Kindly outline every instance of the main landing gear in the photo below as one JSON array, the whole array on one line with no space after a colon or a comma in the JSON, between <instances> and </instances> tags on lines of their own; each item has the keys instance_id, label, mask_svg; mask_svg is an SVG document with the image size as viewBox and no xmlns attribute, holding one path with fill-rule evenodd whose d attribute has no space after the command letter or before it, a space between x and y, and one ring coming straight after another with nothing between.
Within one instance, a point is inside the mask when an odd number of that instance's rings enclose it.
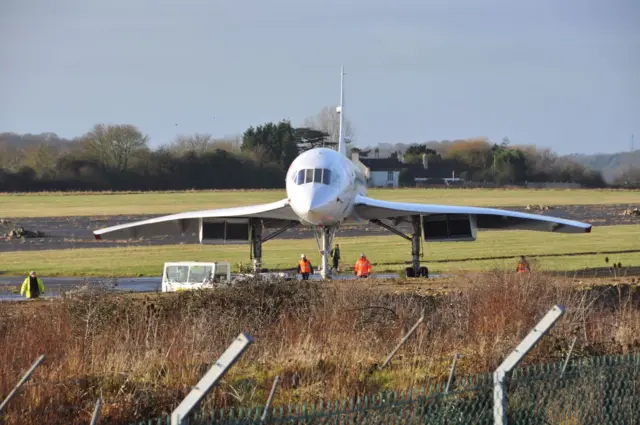
<instances>
[{"instance_id":1,"label":"main landing gear","mask_svg":"<svg viewBox=\"0 0 640 425\"><path fill-rule=\"evenodd\" d=\"M262 270L261 264L262 250L262 243L272 239L281 234L287 230L296 226L300 223L296 222L291 222L276 230L264 237L262 236L263 224L262 220L258 219L252 219L250 222L250 242L251 246L250 250L250 254L253 259L254 273L257 276Z\"/></svg>"},{"instance_id":2,"label":"main landing gear","mask_svg":"<svg viewBox=\"0 0 640 425\"><path fill-rule=\"evenodd\" d=\"M411 216L412 232L411 236L406 235L402 232L378 219L373 219L369 222L376 224L405 239L411 241L412 247L412 266L405 268L405 277L428 277L428 268L420 265L420 250L421 228L421 223L419 214ZM404 218L394 219L394 224L397 225L405 220Z\"/></svg>"},{"instance_id":3,"label":"main landing gear","mask_svg":"<svg viewBox=\"0 0 640 425\"><path fill-rule=\"evenodd\" d=\"M410 237L392 226L385 223L378 219L372 219L370 222L378 225L407 240L411 241L412 249L412 265L404 270L406 277L428 277L429 273L428 268L420 265L421 220L419 215L410 216L412 227L412 233ZM298 225L298 222L292 222L263 237L262 234L263 226L262 221L258 219L251 220L251 252L254 263L254 273L261 273L262 242L263 243ZM322 278L326 279L331 277L331 273L329 269L329 256L331 251L332 243L339 226L329 226L327 227L318 227L314 228L315 237L322 258L320 268ZM394 226L408 220L403 218L393 220Z\"/></svg>"},{"instance_id":4,"label":"main landing gear","mask_svg":"<svg viewBox=\"0 0 640 425\"><path fill-rule=\"evenodd\" d=\"M289 229L299 225L299 222L291 222L263 237L263 222L259 219L252 219L250 222L250 237L251 249L250 253L253 259L254 272L256 275L262 271L261 263L262 251L262 243L272 239ZM318 227L314 229L316 240L322 257L320 273L323 279L330 278L329 261L329 257L333 240L336 232L339 226L331 226L329 227Z\"/></svg>"}]
</instances>

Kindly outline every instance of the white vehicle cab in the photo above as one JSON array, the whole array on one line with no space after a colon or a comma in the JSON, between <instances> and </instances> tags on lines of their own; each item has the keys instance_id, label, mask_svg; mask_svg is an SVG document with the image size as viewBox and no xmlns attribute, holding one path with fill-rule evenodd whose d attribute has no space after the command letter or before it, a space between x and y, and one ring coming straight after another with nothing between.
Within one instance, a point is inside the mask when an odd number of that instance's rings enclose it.
<instances>
[{"instance_id":1,"label":"white vehicle cab","mask_svg":"<svg viewBox=\"0 0 640 425\"><path fill-rule=\"evenodd\" d=\"M229 262L172 262L164 264L162 280L162 292L174 292L184 290L211 288L221 285L229 284L231 281L231 268Z\"/></svg>"}]
</instances>

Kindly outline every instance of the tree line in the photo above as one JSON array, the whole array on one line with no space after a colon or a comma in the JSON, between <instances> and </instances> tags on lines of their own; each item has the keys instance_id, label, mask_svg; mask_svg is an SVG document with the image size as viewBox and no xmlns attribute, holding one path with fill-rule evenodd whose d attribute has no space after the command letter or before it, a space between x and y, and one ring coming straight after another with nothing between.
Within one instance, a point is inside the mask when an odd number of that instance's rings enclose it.
<instances>
[{"instance_id":1,"label":"tree line","mask_svg":"<svg viewBox=\"0 0 640 425\"><path fill-rule=\"evenodd\" d=\"M154 149L149 146L150 138L133 124L97 124L86 133L71 140L63 139L52 133L38 135L7 133L0 134L0 192L59 191L93 191L110 190L114 191L212 189L274 189L283 187L287 168L299 153L317 146L337 147L337 113L326 106L317 116L306 119L304 127L295 127L287 120L248 128L241 136L217 140L210 134L196 134L179 136L171 142ZM352 125L347 120L346 133L352 135Z\"/></svg>"},{"instance_id":2,"label":"tree line","mask_svg":"<svg viewBox=\"0 0 640 425\"><path fill-rule=\"evenodd\" d=\"M511 146L507 138L500 143L492 143L484 139L461 140L438 144L422 144L411 145L403 155L402 161L408 164L422 162L425 155L430 166L457 171L456 176L466 181L481 183L492 183L500 185L515 185L531 182L537 183L548 182L576 183L588 187L599 188L607 186L601 173L565 158L560 157L547 149L540 149L530 146ZM411 168L401 171L401 179L407 185L411 185L414 176L411 175Z\"/></svg>"},{"instance_id":3,"label":"tree line","mask_svg":"<svg viewBox=\"0 0 640 425\"><path fill-rule=\"evenodd\" d=\"M283 188L287 169L298 154L317 145L337 149L338 114L327 106L317 116L307 119L302 127L294 127L289 121L271 122L248 128L242 135L218 140L209 134L185 135L155 149L149 147L149 137L133 124L98 124L82 135L71 140L58 138L54 133L18 135L11 133L0 134L0 192L112 190L116 191L210 189L268 189ZM504 184L520 184L526 182L573 182L589 187L602 187L606 185L600 173L544 150L525 146L511 146L506 139L501 143L492 143L487 140L471 139L444 143L412 144L403 152L392 153L407 166L400 176L404 186L413 186L410 164L422 162L424 154L431 166L446 165L456 170L456 176L468 181ZM376 149L351 149L364 157L376 155ZM346 136L353 139L353 126L345 119ZM634 172L627 172L623 179L628 182L636 178Z\"/></svg>"}]
</instances>

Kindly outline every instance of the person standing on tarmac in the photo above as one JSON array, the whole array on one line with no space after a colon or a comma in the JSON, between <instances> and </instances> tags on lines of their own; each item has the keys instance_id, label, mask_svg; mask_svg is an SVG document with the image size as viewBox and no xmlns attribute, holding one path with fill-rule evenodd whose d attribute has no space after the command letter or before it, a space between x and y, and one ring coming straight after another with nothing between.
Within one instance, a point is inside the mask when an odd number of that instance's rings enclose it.
<instances>
[{"instance_id":1,"label":"person standing on tarmac","mask_svg":"<svg viewBox=\"0 0 640 425\"><path fill-rule=\"evenodd\" d=\"M333 264L331 270L334 270L339 271L340 251L339 244L336 244L335 248L331 250L331 256L333 260Z\"/></svg>"},{"instance_id":2,"label":"person standing on tarmac","mask_svg":"<svg viewBox=\"0 0 640 425\"><path fill-rule=\"evenodd\" d=\"M313 273L313 269L311 264L309 260L306 258L305 254L302 254L301 257L300 261L298 262L297 273L301 274L302 276L302 280L307 280L309 279L309 275Z\"/></svg>"},{"instance_id":3,"label":"person standing on tarmac","mask_svg":"<svg viewBox=\"0 0 640 425\"><path fill-rule=\"evenodd\" d=\"M531 272L530 271L530 266L528 262L525 258L525 256L521 256L521 259L517 267L517 273Z\"/></svg>"},{"instance_id":4,"label":"person standing on tarmac","mask_svg":"<svg viewBox=\"0 0 640 425\"><path fill-rule=\"evenodd\" d=\"M368 277L371 272L371 264L366 257L364 253L361 253L360 257L355 265L354 272L356 276L364 278Z\"/></svg>"},{"instance_id":5,"label":"person standing on tarmac","mask_svg":"<svg viewBox=\"0 0 640 425\"><path fill-rule=\"evenodd\" d=\"M36 299L40 297L44 293L45 289L44 285L41 279L37 276L35 271L31 271L25 279L22 284L21 289L21 295L25 295L27 299Z\"/></svg>"}]
</instances>

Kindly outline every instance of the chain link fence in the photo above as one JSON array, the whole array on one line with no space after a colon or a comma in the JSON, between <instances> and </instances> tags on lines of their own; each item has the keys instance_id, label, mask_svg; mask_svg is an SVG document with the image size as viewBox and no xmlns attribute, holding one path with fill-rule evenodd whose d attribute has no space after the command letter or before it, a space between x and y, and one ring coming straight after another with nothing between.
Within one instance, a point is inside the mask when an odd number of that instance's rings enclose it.
<instances>
[{"instance_id":1,"label":"chain link fence","mask_svg":"<svg viewBox=\"0 0 640 425\"><path fill-rule=\"evenodd\" d=\"M508 394L509 398L508 415L511 424L544 424L585 425L632 424L640 422L640 354L626 356L612 357L595 357L569 363L567 369L562 374L562 364L543 365L516 369L509 383Z\"/></svg>"},{"instance_id":2,"label":"chain link fence","mask_svg":"<svg viewBox=\"0 0 640 425\"><path fill-rule=\"evenodd\" d=\"M508 423L521 425L538 424L588 425L631 424L640 423L640 354L623 356L596 357L570 361L564 369L564 361L554 363L516 368L508 379ZM265 424L310 425L340 424L363 425L436 424L493 424L493 376L488 374L464 378L457 378L453 389L446 394L444 384L407 392L386 392L367 397L309 405L270 408L266 420L262 421L263 407L222 409L207 413L200 412L189 419L189 425L252 425ZM170 417L161 417L131 425L170 425Z\"/></svg>"}]
</instances>

